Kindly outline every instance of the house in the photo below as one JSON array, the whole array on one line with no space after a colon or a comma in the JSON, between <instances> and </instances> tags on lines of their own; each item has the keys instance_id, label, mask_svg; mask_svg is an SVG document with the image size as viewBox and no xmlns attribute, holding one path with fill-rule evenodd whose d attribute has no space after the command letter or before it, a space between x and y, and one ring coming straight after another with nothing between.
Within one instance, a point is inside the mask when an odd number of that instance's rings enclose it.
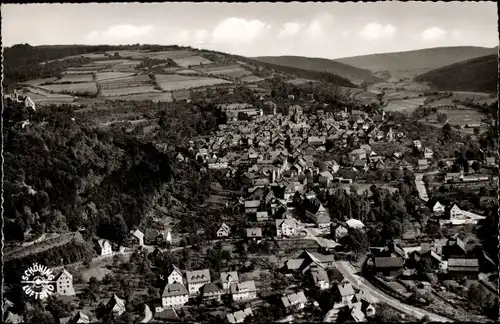
<instances>
[{"instance_id":1,"label":"house","mask_svg":"<svg viewBox=\"0 0 500 324\"><path fill-rule=\"evenodd\" d=\"M347 320L351 320L355 322L365 322L366 320L366 316L362 309L362 305L363 306L361 302L356 302L358 303L353 303L350 307L349 319Z\"/></svg>"},{"instance_id":2,"label":"house","mask_svg":"<svg viewBox=\"0 0 500 324\"><path fill-rule=\"evenodd\" d=\"M255 285L255 283L252 279L251 281L247 281L236 283L234 282L230 284L230 291L233 301L249 300L257 298L257 291Z\"/></svg>"},{"instance_id":3,"label":"house","mask_svg":"<svg viewBox=\"0 0 500 324\"><path fill-rule=\"evenodd\" d=\"M355 295L354 289L352 285L347 282L343 283L335 286L336 290L336 291L341 297L341 303L346 304L350 304L352 301Z\"/></svg>"},{"instance_id":4,"label":"house","mask_svg":"<svg viewBox=\"0 0 500 324\"><path fill-rule=\"evenodd\" d=\"M359 171L365 171L365 172L369 170L369 167L367 163L363 160L358 160L353 163L353 167Z\"/></svg>"},{"instance_id":5,"label":"house","mask_svg":"<svg viewBox=\"0 0 500 324\"><path fill-rule=\"evenodd\" d=\"M361 149L356 149L350 152L349 155L350 160L353 161L366 160L367 157L366 152L365 150L360 148Z\"/></svg>"},{"instance_id":6,"label":"house","mask_svg":"<svg viewBox=\"0 0 500 324\"><path fill-rule=\"evenodd\" d=\"M141 246L145 245L144 244L144 234L138 229L134 231L132 231L130 232L128 237L127 242L128 247Z\"/></svg>"},{"instance_id":7,"label":"house","mask_svg":"<svg viewBox=\"0 0 500 324\"><path fill-rule=\"evenodd\" d=\"M330 311L329 310L323 319L324 324L325 323L336 323L340 312L345 309L346 309L347 306L345 304L339 303L335 303Z\"/></svg>"},{"instance_id":8,"label":"house","mask_svg":"<svg viewBox=\"0 0 500 324\"><path fill-rule=\"evenodd\" d=\"M427 159L431 159L433 156L433 152L430 148L426 147L424 150L424 158Z\"/></svg>"},{"instance_id":9,"label":"house","mask_svg":"<svg viewBox=\"0 0 500 324\"><path fill-rule=\"evenodd\" d=\"M472 279L477 279L479 272L479 263L478 259L448 259L447 266L447 273L450 278L466 277Z\"/></svg>"},{"instance_id":10,"label":"house","mask_svg":"<svg viewBox=\"0 0 500 324\"><path fill-rule=\"evenodd\" d=\"M55 278L56 293L60 295L70 296L74 296L75 295L75 291L73 285L73 277L71 273L70 273L65 269L63 269Z\"/></svg>"},{"instance_id":11,"label":"house","mask_svg":"<svg viewBox=\"0 0 500 324\"><path fill-rule=\"evenodd\" d=\"M190 295L197 294L199 293L199 289L204 285L211 282L210 273L208 269L202 269L204 270L187 271L186 274L187 281L189 292Z\"/></svg>"},{"instance_id":12,"label":"house","mask_svg":"<svg viewBox=\"0 0 500 324\"><path fill-rule=\"evenodd\" d=\"M209 301L211 300L220 301L222 296L224 292L216 283L208 283L204 285L203 285L200 290L203 302L204 301Z\"/></svg>"},{"instance_id":13,"label":"house","mask_svg":"<svg viewBox=\"0 0 500 324\"><path fill-rule=\"evenodd\" d=\"M307 300L305 296L303 291L299 291L301 292L291 294L286 296L284 296L281 298L283 305L285 309L289 309L291 307L295 307L300 310L304 308L307 302Z\"/></svg>"},{"instance_id":14,"label":"house","mask_svg":"<svg viewBox=\"0 0 500 324\"><path fill-rule=\"evenodd\" d=\"M417 150L421 150L422 146L422 144L420 140L415 140L413 141L413 145Z\"/></svg>"},{"instance_id":15,"label":"house","mask_svg":"<svg viewBox=\"0 0 500 324\"><path fill-rule=\"evenodd\" d=\"M257 227L258 228L247 228L246 231L246 237L250 239L262 239L262 229Z\"/></svg>"},{"instance_id":16,"label":"house","mask_svg":"<svg viewBox=\"0 0 500 324\"><path fill-rule=\"evenodd\" d=\"M27 96L24 101L25 108L31 108L34 112L35 110L35 104L31 98Z\"/></svg>"},{"instance_id":17,"label":"house","mask_svg":"<svg viewBox=\"0 0 500 324\"><path fill-rule=\"evenodd\" d=\"M418 169L421 170L426 170L429 166L428 160L424 159L418 159Z\"/></svg>"},{"instance_id":18,"label":"house","mask_svg":"<svg viewBox=\"0 0 500 324\"><path fill-rule=\"evenodd\" d=\"M395 257L391 256L389 257L372 257L367 260L367 270L378 275L390 277L394 277L402 274L403 270L404 262L404 258L397 256Z\"/></svg>"},{"instance_id":19,"label":"house","mask_svg":"<svg viewBox=\"0 0 500 324\"><path fill-rule=\"evenodd\" d=\"M348 234L348 230L347 226L342 224L343 223L339 223L334 226L334 236L337 241Z\"/></svg>"},{"instance_id":20,"label":"house","mask_svg":"<svg viewBox=\"0 0 500 324\"><path fill-rule=\"evenodd\" d=\"M67 324L86 323L90 323L90 319L89 316L80 311L73 316L73 317L68 320Z\"/></svg>"},{"instance_id":21,"label":"house","mask_svg":"<svg viewBox=\"0 0 500 324\"><path fill-rule=\"evenodd\" d=\"M228 237L230 232L230 230L229 226L224 223L222 223L222 224L218 230L217 233L217 237Z\"/></svg>"},{"instance_id":22,"label":"house","mask_svg":"<svg viewBox=\"0 0 500 324\"><path fill-rule=\"evenodd\" d=\"M106 306L106 308L108 311L108 316L116 318L120 316L126 311L126 307L125 302L124 300L116 296L116 294L113 294L112 299L111 297Z\"/></svg>"},{"instance_id":23,"label":"house","mask_svg":"<svg viewBox=\"0 0 500 324\"><path fill-rule=\"evenodd\" d=\"M168 270L168 274L169 272L167 279L168 284L174 284L178 283L183 285L183 278L181 270L176 266L175 265L171 265Z\"/></svg>"},{"instance_id":24,"label":"house","mask_svg":"<svg viewBox=\"0 0 500 324\"><path fill-rule=\"evenodd\" d=\"M443 255L445 259L456 259L465 258L467 254L467 250L465 242L458 237L454 237L456 238L450 238L447 242L445 246L443 248Z\"/></svg>"},{"instance_id":25,"label":"house","mask_svg":"<svg viewBox=\"0 0 500 324\"><path fill-rule=\"evenodd\" d=\"M248 201L245 201L244 205L245 207L245 212L247 215L251 214L255 214L258 210L260 206L261 202L260 200L252 200Z\"/></svg>"},{"instance_id":26,"label":"house","mask_svg":"<svg viewBox=\"0 0 500 324\"><path fill-rule=\"evenodd\" d=\"M256 215L256 220L259 222L263 221L267 221L269 218L268 212L266 211L260 211L262 212L257 212Z\"/></svg>"},{"instance_id":27,"label":"house","mask_svg":"<svg viewBox=\"0 0 500 324\"><path fill-rule=\"evenodd\" d=\"M478 215L474 213L462 210L455 204L454 204L450 210L449 214L450 214L449 222L454 225L471 224L475 224L480 220L484 219L486 217Z\"/></svg>"},{"instance_id":28,"label":"house","mask_svg":"<svg viewBox=\"0 0 500 324\"><path fill-rule=\"evenodd\" d=\"M24 323L24 319L23 316L15 314L9 311L8 311L4 313L3 312L4 319L4 323Z\"/></svg>"},{"instance_id":29,"label":"house","mask_svg":"<svg viewBox=\"0 0 500 324\"><path fill-rule=\"evenodd\" d=\"M162 308L178 307L182 306L188 302L189 298L188 292L183 284L177 283L172 284L166 284L166 285L162 294Z\"/></svg>"},{"instance_id":30,"label":"house","mask_svg":"<svg viewBox=\"0 0 500 324\"><path fill-rule=\"evenodd\" d=\"M252 316L253 314L250 308L244 308L246 309L242 310L232 313L227 314L227 318L228 322L233 324L236 323L243 323L246 317L248 316Z\"/></svg>"},{"instance_id":31,"label":"house","mask_svg":"<svg viewBox=\"0 0 500 324\"><path fill-rule=\"evenodd\" d=\"M98 255L101 256L111 255L113 253L111 244L108 240L104 239L98 239L96 243L96 250Z\"/></svg>"},{"instance_id":32,"label":"house","mask_svg":"<svg viewBox=\"0 0 500 324\"><path fill-rule=\"evenodd\" d=\"M320 184L322 184L326 186L329 186L333 179L334 178L332 174L328 171L324 171L319 174L319 180Z\"/></svg>"},{"instance_id":33,"label":"house","mask_svg":"<svg viewBox=\"0 0 500 324\"><path fill-rule=\"evenodd\" d=\"M331 222L329 214L327 210L323 206L321 202L317 199L304 199L304 205L306 213L306 216L316 223L317 226L322 229L329 228Z\"/></svg>"},{"instance_id":34,"label":"house","mask_svg":"<svg viewBox=\"0 0 500 324\"><path fill-rule=\"evenodd\" d=\"M313 269L315 270L311 270L311 275L314 283L316 287L317 287L321 290L329 289L330 287L330 283L329 278L327 272L323 269Z\"/></svg>"},{"instance_id":35,"label":"house","mask_svg":"<svg viewBox=\"0 0 500 324\"><path fill-rule=\"evenodd\" d=\"M364 224L359 220L351 218L352 219L347 220L346 223L349 228L356 229L360 229L364 228Z\"/></svg>"},{"instance_id":36,"label":"house","mask_svg":"<svg viewBox=\"0 0 500 324\"><path fill-rule=\"evenodd\" d=\"M176 157L176 160L180 162L185 162L186 160L186 158L180 153L178 153Z\"/></svg>"},{"instance_id":37,"label":"house","mask_svg":"<svg viewBox=\"0 0 500 324\"><path fill-rule=\"evenodd\" d=\"M305 250L295 259L291 259L287 261L282 269L286 272L299 273L305 274L309 270L315 268L315 269L319 268L324 269L330 269L334 267L334 255L329 254L327 255L311 252Z\"/></svg>"},{"instance_id":38,"label":"house","mask_svg":"<svg viewBox=\"0 0 500 324\"><path fill-rule=\"evenodd\" d=\"M432 208L432 211L435 213L444 213L445 211L445 207L438 201L437 201Z\"/></svg>"},{"instance_id":39,"label":"house","mask_svg":"<svg viewBox=\"0 0 500 324\"><path fill-rule=\"evenodd\" d=\"M276 225L277 237L281 238L282 237L287 237L292 236L297 234L298 225L296 220L292 218L288 218L290 219L278 219L275 221Z\"/></svg>"},{"instance_id":40,"label":"house","mask_svg":"<svg viewBox=\"0 0 500 324\"><path fill-rule=\"evenodd\" d=\"M144 243L148 245L153 245L158 244L158 239L160 235L160 233L159 231L155 229L147 228L144 233Z\"/></svg>"},{"instance_id":41,"label":"house","mask_svg":"<svg viewBox=\"0 0 500 324\"><path fill-rule=\"evenodd\" d=\"M222 272L220 273L220 277L223 289L227 290L229 289L231 284L234 283L239 283L238 273L235 271L232 271L228 272Z\"/></svg>"},{"instance_id":42,"label":"house","mask_svg":"<svg viewBox=\"0 0 500 324\"><path fill-rule=\"evenodd\" d=\"M486 162L486 165L491 166L495 166L497 165L495 159L495 157L487 157L485 158Z\"/></svg>"}]
</instances>

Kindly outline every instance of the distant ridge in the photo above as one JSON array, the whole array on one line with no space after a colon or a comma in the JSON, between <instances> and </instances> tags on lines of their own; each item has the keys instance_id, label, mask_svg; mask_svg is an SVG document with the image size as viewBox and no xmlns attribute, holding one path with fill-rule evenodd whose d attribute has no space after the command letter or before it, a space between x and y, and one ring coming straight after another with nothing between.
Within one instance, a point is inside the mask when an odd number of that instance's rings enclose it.
<instances>
[{"instance_id":1,"label":"distant ridge","mask_svg":"<svg viewBox=\"0 0 500 324\"><path fill-rule=\"evenodd\" d=\"M396 72L416 72L417 75L437 68L456 63L466 60L498 53L498 47L493 48L469 46L461 46L459 47L440 47L401 52L374 54L336 59L335 61L356 67L373 71L388 71L394 74Z\"/></svg>"},{"instance_id":2,"label":"distant ridge","mask_svg":"<svg viewBox=\"0 0 500 324\"><path fill-rule=\"evenodd\" d=\"M414 81L421 82L426 82L430 83L432 87L438 90L455 91L465 91L497 93L498 68L498 56L493 54L476 58L453 64L430 71L416 77Z\"/></svg>"},{"instance_id":3,"label":"distant ridge","mask_svg":"<svg viewBox=\"0 0 500 324\"><path fill-rule=\"evenodd\" d=\"M379 79L369 70L356 67L334 61L329 59L319 58L314 58L299 56L263 56L261 57L255 57L252 59L262 62L279 65L293 67L306 70L331 73L356 82L370 82L379 81Z\"/></svg>"}]
</instances>

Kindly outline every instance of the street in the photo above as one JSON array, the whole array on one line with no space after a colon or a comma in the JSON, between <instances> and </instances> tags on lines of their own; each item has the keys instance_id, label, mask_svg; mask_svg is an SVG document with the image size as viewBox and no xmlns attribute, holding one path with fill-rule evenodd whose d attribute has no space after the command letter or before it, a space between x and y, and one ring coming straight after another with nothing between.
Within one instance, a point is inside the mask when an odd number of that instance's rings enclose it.
<instances>
[{"instance_id":1,"label":"street","mask_svg":"<svg viewBox=\"0 0 500 324\"><path fill-rule=\"evenodd\" d=\"M354 287L376 298L380 301L385 303L402 312L420 319L427 315L430 321L439 322L453 322L453 320L447 318L409 305L403 303L396 299L391 297L380 291L363 278L355 274L355 269L346 261L336 261L336 267L343 275L345 279L349 281Z\"/></svg>"}]
</instances>

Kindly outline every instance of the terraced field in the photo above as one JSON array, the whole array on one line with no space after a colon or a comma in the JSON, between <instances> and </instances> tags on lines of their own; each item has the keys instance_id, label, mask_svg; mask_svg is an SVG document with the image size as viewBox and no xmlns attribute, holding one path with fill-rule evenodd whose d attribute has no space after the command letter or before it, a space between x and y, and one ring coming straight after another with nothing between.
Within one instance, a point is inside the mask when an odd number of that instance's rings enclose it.
<instances>
[{"instance_id":1,"label":"terraced field","mask_svg":"<svg viewBox=\"0 0 500 324\"><path fill-rule=\"evenodd\" d=\"M103 89L101 92L102 96L107 97L113 97L129 95L137 94L160 93L162 92L158 90L157 90L151 85L141 85L143 86L124 87L107 89Z\"/></svg>"},{"instance_id":2,"label":"terraced field","mask_svg":"<svg viewBox=\"0 0 500 324\"><path fill-rule=\"evenodd\" d=\"M124 77L113 79L105 80L100 83L102 89L105 90L134 87L149 85L151 81L149 75L131 75L133 76Z\"/></svg>"},{"instance_id":3,"label":"terraced field","mask_svg":"<svg viewBox=\"0 0 500 324\"><path fill-rule=\"evenodd\" d=\"M246 70L240 66L238 65L225 65L227 66L203 67L204 68L200 67L195 68L195 70L208 74L216 76L220 76L225 75L231 77L242 77L251 74L251 72Z\"/></svg>"},{"instance_id":4,"label":"terraced field","mask_svg":"<svg viewBox=\"0 0 500 324\"><path fill-rule=\"evenodd\" d=\"M194 66L202 64L209 64L213 63L213 62L200 56L197 55L183 58L178 58L174 59L175 63L180 66L186 68L190 66Z\"/></svg>"},{"instance_id":5,"label":"terraced field","mask_svg":"<svg viewBox=\"0 0 500 324\"><path fill-rule=\"evenodd\" d=\"M95 82L88 82L84 83L61 84L44 85L39 87L45 90L50 91L61 93L61 92L76 93L74 94L81 93L85 93L96 94L97 92L97 87Z\"/></svg>"},{"instance_id":6,"label":"terraced field","mask_svg":"<svg viewBox=\"0 0 500 324\"><path fill-rule=\"evenodd\" d=\"M188 69L181 69L183 70L179 70L175 72L176 74L185 75L194 75L201 74L197 71Z\"/></svg>"},{"instance_id":7,"label":"terraced field","mask_svg":"<svg viewBox=\"0 0 500 324\"><path fill-rule=\"evenodd\" d=\"M213 78L201 77L174 75L156 74L156 80L157 84L165 91L169 91L187 89L214 85L221 84L232 83L225 80Z\"/></svg>"},{"instance_id":8,"label":"terraced field","mask_svg":"<svg viewBox=\"0 0 500 324\"><path fill-rule=\"evenodd\" d=\"M96 74L96 80L98 81L102 81L106 80L122 78L134 75L136 73L126 72L102 72Z\"/></svg>"},{"instance_id":9,"label":"terraced field","mask_svg":"<svg viewBox=\"0 0 500 324\"><path fill-rule=\"evenodd\" d=\"M85 82L89 82L93 81L93 75L91 74L66 74L68 75L64 75L61 79L54 81L54 83L62 83L67 82L76 83Z\"/></svg>"},{"instance_id":10,"label":"terraced field","mask_svg":"<svg viewBox=\"0 0 500 324\"><path fill-rule=\"evenodd\" d=\"M106 97L106 99L113 100L138 101L150 100L164 102L169 102L173 101L172 94L168 92L155 92L153 93L145 93L129 95L115 96Z\"/></svg>"}]
</instances>

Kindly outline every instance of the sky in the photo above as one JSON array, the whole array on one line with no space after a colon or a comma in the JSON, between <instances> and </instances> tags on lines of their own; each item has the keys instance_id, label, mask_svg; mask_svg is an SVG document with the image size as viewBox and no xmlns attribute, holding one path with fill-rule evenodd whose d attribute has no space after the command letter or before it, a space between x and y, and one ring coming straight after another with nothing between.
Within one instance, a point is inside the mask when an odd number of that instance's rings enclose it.
<instances>
[{"instance_id":1,"label":"sky","mask_svg":"<svg viewBox=\"0 0 500 324\"><path fill-rule=\"evenodd\" d=\"M217 3L175 3L57 4L14 4L2 5L2 35L4 47L24 42L33 45L98 44L143 44L180 45L197 47L247 56L267 56L290 55L330 58L337 58L376 53L393 52L444 46L476 46L493 47L498 45L497 7L495 2L401 2L392 1L371 3ZM23 17L22 27L18 20Z\"/></svg>"}]
</instances>

